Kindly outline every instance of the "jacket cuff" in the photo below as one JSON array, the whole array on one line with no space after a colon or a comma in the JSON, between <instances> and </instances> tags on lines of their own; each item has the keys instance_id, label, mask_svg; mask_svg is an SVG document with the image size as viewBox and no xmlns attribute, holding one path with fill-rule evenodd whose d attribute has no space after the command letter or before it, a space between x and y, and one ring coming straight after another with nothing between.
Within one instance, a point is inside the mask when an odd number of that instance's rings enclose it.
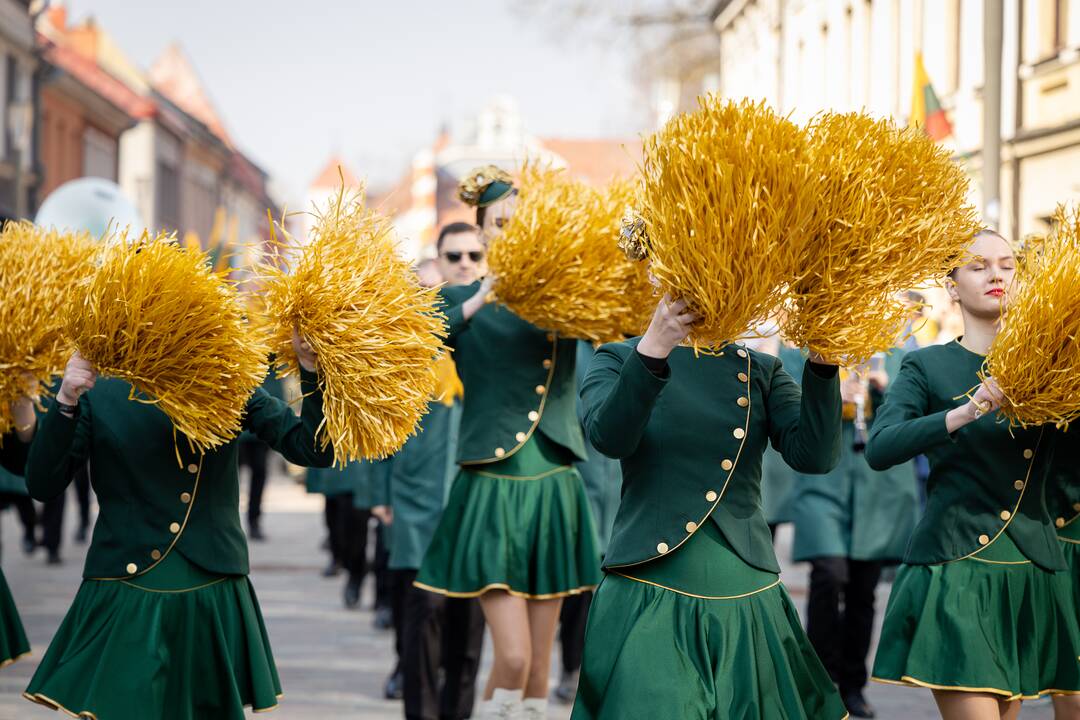
<instances>
[{"instance_id":1,"label":"jacket cuff","mask_svg":"<svg viewBox=\"0 0 1080 720\"><path fill-rule=\"evenodd\" d=\"M631 386L635 392L654 395L658 394L668 382L671 376L671 369L666 359L647 358L635 349L631 357L624 362L620 375L621 382ZM660 372L655 372L650 365L658 362L662 363Z\"/></svg>"},{"instance_id":2,"label":"jacket cuff","mask_svg":"<svg viewBox=\"0 0 1080 720\"><path fill-rule=\"evenodd\" d=\"M318 372L310 371L298 365L299 369L299 375L302 394L307 395L318 390Z\"/></svg>"}]
</instances>

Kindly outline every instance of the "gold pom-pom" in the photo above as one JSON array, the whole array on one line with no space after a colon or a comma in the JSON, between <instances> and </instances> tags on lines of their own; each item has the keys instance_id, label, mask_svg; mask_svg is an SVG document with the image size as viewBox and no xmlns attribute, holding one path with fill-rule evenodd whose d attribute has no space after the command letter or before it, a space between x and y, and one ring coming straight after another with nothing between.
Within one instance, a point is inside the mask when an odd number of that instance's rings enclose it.
<instances>
[{"instance_id":1,"label":"gold pom-pom","mask_svg":"<svg viewBox=\"0 0 1080 720\"><path fill-rule=\"evenodd\" d=\"M689 338L693 345L716 348L745 335L747 330L763 322L780 303L782 289L793 275L801 244L816 202L808 181L810 172L806 136L801 129L762 104L726 102L715 96L699 98L699 110L673 118L664 128L647 139L644 146L642 213L648 231L650 271L667 295L687 301L689 308L700 316Z\"/></svg>"},{"instance_id":2,"label":"gold pom-pom","mask_svg":"<svg viewBox=\"0 0 1080 720\"><path fill-rule=\"evenodd\" d=\"M639 333L652 310L651 291L644 266L629 260L619 249L621 219L627 206L633 204L635 188L630 181L616 180L600 190L570 178L565 172L530 164L522 170L521 194L511 220L489 247L488 263L497 280L495 290L498 300L528 322L566 336L601 342L622 339L623 335Z\"/></svg>"},{"instance_id":3,"label":"gold pom-pom","mask_svg":"<svg viewBox=\"0 0 1080 720\"><path fill-rule=\"evenodd\" d=\"M1051 424L1064 430L1080 417L1080 207L1058 207L1054 217L1054 231L1031 251L1020 266L1003 320L1003 327L989 350L981 377L992 376L1007 399L1000 411L1014 428Z\"/></svg>"},{"instance_id":4,"label":"gold pom-pom","mask_svg":"<svg viewBox=\"0 0 1080 720\"><path fill-rule=\"evenodd\" d=\"M239 434L247 402L267 371L267 348L249 328L241 299L222 273L214 273L206 253L182 247L173 235L163 233L153 236L146 233L132 243L123 235L104 248L98 270L74 289L73 298L65 313L66 331L80 352L103 375L120 378L133 384L132 399L156 405L170 418L176 430L186 438L192 450L203 451L223 444Z\"/></svg>"},{"instance_id":5,"label":"gold pom-pom","mask_svg":"<svg viewBox=\"0 0 1080 720\"><path fill-rule=\"evenodd\" d=\"M70 302L72 287L94 271L92 258L99 248L88 234L66 233L41 229L26 221L6 223L0 235L0 438L13 430L10 404L25 395L36 397L47 390L52 381L61 374L73 351L72 342L64 335L62 311Z\"/></svg>"},{"instance_id":6,"label":"gold pom-pom","mask_svg":"<svg viewBox=\"0 0 1080 720\"><path fill-rule=\"evenodd\" d=\"M272 345L280 362L279 377L297 370L291 339L295 327L318 356L319 383L323 392L325 421L318 435L322 449L332 443L337 467L354 460L383 458L399 449L413 432L435 390L434 365L441 352L445 318L437 309L437 290L422 287L406 260L398 255L396 237L388 219L365 207L361 193L346 194L344 188L319 215L308 243L293 262L264 266L262 279L268 312L276 327Z\"/></svg>"},{"instance_id":7,"label":"gold pom-pom","mask_svg":"<svg viewBox=\"0 0 1080 720\"><path fill-rule=\"evenodd\" d=\"M810 147L814 167L812 203L816 215L805 242L797 277L790 285L783 325L784 335L798 346L810 348L841 364L859 365L877 353L893 348L906 328L911 313L902 292L944 277L957 263L979 226L975 211L967 202L968 181L962 169L951 160L949 153L918 129L896 127L886 120L876 120L865 115L823 113L810 126Z\"/></svg>"}]
</instances>

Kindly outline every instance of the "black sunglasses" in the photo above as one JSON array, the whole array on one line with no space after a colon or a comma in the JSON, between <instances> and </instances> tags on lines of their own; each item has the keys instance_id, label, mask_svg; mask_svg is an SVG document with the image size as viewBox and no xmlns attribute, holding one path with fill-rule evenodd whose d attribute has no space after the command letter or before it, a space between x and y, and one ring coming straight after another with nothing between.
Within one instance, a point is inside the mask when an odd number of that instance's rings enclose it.
<instances>
[{"instance_id":1,"label":"black sunglasses","mask_svg":"<svg viewBox=\"0 0 1080 720\"><path fill-rule=\"evenodd\" d=\"M460 262L465 254L467 254L470 260L474 263L478 263L482 261L485 255L484 251L469 251L468 253L464 253L459 251L447 251L442 254L448 262L455 264Z\"/></svg>"}]
</instances>

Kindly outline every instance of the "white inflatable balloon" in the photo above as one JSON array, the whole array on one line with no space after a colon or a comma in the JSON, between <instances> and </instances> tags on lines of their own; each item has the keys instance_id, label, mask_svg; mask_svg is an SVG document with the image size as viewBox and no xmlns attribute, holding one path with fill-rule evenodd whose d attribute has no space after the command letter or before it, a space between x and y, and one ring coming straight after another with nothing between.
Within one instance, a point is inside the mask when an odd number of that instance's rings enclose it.
<instances>
[{"instance_id":1,"label":"white inflatable balloon","mask_svg":"<svg viewBox=\"0 0 1080 720\"><path fill-rule=\"evenodd\" d=\"M102 178L80 178L63 184L51 193L42 204L35 219L35 224L44 228L54 228L58 230L86 231L98 238L103 237L107 230L120 231L130 228L130 233L142 233L144 226L138 211L116 183Z\"/></svg>"}]
</instances>

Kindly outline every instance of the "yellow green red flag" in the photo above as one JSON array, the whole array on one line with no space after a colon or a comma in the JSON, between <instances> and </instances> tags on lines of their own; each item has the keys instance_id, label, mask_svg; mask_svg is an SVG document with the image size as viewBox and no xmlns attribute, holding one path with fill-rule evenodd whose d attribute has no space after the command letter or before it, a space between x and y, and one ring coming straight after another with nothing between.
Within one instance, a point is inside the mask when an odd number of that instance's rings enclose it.
<instances>
[{"instance_id":1,"label":"yellow green red flag","mask_svg":"<svg viewBox=\"0 0 1080 720\"><path fill-rule=\"evenodd\" d=\"M953 130L926 71L921 53L916 53L913 77L913 90L911 110L908 122L909 126L920 127L932 138L936 141L942 140L952 135Z\"/></svg>"}]
</instances>

